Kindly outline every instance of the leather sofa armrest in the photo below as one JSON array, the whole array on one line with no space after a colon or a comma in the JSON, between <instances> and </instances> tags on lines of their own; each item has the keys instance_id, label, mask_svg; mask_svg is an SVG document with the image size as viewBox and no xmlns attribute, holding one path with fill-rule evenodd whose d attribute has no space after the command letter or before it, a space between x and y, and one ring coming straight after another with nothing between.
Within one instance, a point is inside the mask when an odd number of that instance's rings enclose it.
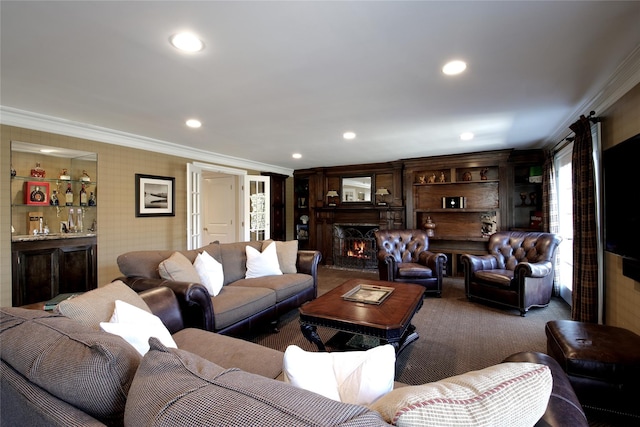
<instances>
[{"instance_id":1,"label":"leather sofa armrest","mask_svg":"<svg viewBox=\"0 0 640 427\"><path fill-rule=\"evenodd\" d=\"M314 297L318 296L317 295L318 285L318 280L317 275L318 265L322 259L322 255L320 251L310 250L299 250L297 255L296 268L299 273L309 274L313 277Z\"/></svg>"},{"instance_id":2,"label":"leather sofa armrest","mask_svg":"<svg viewBox=\"0 0 640 427\"><path fill-rule=\"evenodd\" d=\"M543 364L549 367L552 373L553 383L551 394L547 408L543 416L535 426L558 426L565 425L575 427L588 427L588 422L585 414L572 386L568 377L556 360L546 354L537 352L519 352L508 357L502 362L525 362Z\"/></svg>"},{"instance_id":3,"label":"leather sofa armrest","mask_svg":"<svg viewBox=\"0 0 640 427\"><path fill-rule=\"evenodd\" d=\"M181 309L177 298L172 290L167 287L163 286L161 287L156 287L140 292L139 294L151 310L153 314L160 318L171 334L173 334L185 328Z\"/></svg>"},{"instance_id":4,"label":"leather sofa armrest","mask_svg":"<svg viewBox=\"0 0 640 427\"><path fill-rule=\"evenodd\" d=\"M317 266L321 260L322 256L320 251L310 250L299 250L297 254L297 258L296 267L299 273L309 274L315 277L317 276Z\"/></svg>"},{"instance_id":5,"label":"leather sofa armrest","mask_svg":"<svg viewBox=\"0 0 640 427\"><path fill-rule=\"evenodd\" d=\"M461 261L465 267L465 270L467 270L471 273L482 270L490 270L498 268L497 261L493 255L482 255L463 254L461 257Z\"/></svg>"},{"instance_id":6,"label":"leather sofa armrest","mask_svg":"<svg viewBox=\"0 0 640 427\"><path fill-rule=\"evenodd\" d=\"M424 251L419 254L419 263L428 267L437 272L442 270L447 261L447 256L443 253L436 253L429 251Z\"/></svg>"},{"instance_id":7,"label":"leather sofa armrest","mask_svg":"<svg viewBox=\"0 0 640 427\"><path fill-rule=\"evenodd\" d=\"M378 254L378 262L379 276L380 280L394 282L395 276L397 269L396 260L394 256L385 252L379 251Z\"/></svg>"},{"instance_id":8,"label":"leather sofa armrest","mask_svg":"<svg viewBox=\"0 0 640 427\"><path fill-rule=\"evenodd\" d=\"M526 262L521 262L517 264L514 270L514 277L518 277L522 276L526 277L541 278L545 277L552 272L553 266L550 261L542 261L534 263Z\"/></svg>"},{"instance_id":9,"label":"leather sofa armrest","mask_svg":"<svg viewBox=\"0 0 640 427\"><path fill-rule=\"evenodd\" d=\"M180 282L163 279L132 277L121 277L117 280L121 280L135 291L139 293L146 290L164 286L170 288L174 293L181 308L185 327L191 327L214 331L215 325L213 305L209 294L205 287L200 283Z\"/></svg>"}]
</instances>

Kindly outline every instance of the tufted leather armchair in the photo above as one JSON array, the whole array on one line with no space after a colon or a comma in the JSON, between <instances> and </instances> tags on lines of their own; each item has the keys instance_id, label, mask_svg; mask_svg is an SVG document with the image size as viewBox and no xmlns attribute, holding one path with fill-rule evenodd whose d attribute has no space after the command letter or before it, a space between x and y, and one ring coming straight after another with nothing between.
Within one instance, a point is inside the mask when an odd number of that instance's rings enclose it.
<instances>
[{"instance_id":1,"label":"tufted leather armchair","mask_svg":"<svg viewBox=\"0 0 640 427\"><path fill-rule=\"evenodd\" d=\"M561 236L552 233L507 231L494 233L488 240L488 254L479 256L467 254L460 256L464 269L466 298L487 301L518 309L523 318L531 306L544 307L549 304L553 288L554 267L557 247L562 241Z\"/></svg>"},{"instance_id":2,"label":"tufted leather armchair","mask_svg":"<svg viewBox=\"0 0 640 427\"><path fill-rule=\"evenodd\" d=\"M377 247L378 268L380 280L387 281L419 284L425 286L425 294L433 293L441 297L444 266L448 258L442 253L433 253L428 250L428 238L425 230L414 229L412 230L379 230L375 232Z\"/></svg>"}]
</instances>

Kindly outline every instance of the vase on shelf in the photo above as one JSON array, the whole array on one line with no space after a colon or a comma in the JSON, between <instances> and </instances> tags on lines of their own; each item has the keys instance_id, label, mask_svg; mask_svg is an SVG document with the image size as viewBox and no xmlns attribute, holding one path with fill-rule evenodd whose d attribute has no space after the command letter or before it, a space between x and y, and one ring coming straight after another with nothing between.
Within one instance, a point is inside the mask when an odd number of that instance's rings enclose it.
<instances>
[{"instance_id":1,"label":"vase on shelf","mask_svg":"<svg viewBox=\"0 0 640 427\"><path fill-rule=\"evenodd\" d=\"M428 216L423 226L427 233L428 238L429 237L434 237L435 235L435 231L436 225L432 220L430 216Z\"/></svg>"}]
</instances>

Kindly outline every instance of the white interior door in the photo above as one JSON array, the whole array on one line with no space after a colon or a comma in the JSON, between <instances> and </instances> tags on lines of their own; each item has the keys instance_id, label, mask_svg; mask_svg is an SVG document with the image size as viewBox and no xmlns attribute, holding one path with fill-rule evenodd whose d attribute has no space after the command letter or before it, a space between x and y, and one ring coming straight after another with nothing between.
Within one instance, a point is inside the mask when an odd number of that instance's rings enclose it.
<instances>
[{"instance_id":1,"label":"white interior door","mask_svg":"<svg viewBox=\"0 0 640 427\"><path fill-rule=\"evenodd\" d=\"M237 241L236 226L237 199L236 184L236 177L229 175L221 175L210 177L205 173L203 180L203 193L207 195L203 199L203 239L206 244L217 240L222 243L228 243Z\"/></svg>"},{"instance_id":2,"label":"white interior door","mask_svg":"<svg viewBox=\"0 0 640 427\"><path fill-rule=\"evenodd\" d=\"M270 178L263 176L248 176L245 177L244 192L244 204L245 208L244 225L244 237L245 241L265 240L270 238Z\"/></svg>"}]
</instances>

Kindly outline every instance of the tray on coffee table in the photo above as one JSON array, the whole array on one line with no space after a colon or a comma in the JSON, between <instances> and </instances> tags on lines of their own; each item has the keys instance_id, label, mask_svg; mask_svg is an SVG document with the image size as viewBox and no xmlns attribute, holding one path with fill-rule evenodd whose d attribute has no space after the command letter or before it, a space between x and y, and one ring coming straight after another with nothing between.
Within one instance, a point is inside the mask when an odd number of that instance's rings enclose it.
<instances>
[{"instance_id":1,"label":"tray on coffee table","mask_svg":"<svg viewBox=\"0 0 640 427\"><path fill-rule=\"evenodd\" d=\"M381 304L395 289L391 287L380 286L365 284L359 284L341 297L344 299L350 301L360 302L370 304Z\"/></svg>"}]
</instances>

